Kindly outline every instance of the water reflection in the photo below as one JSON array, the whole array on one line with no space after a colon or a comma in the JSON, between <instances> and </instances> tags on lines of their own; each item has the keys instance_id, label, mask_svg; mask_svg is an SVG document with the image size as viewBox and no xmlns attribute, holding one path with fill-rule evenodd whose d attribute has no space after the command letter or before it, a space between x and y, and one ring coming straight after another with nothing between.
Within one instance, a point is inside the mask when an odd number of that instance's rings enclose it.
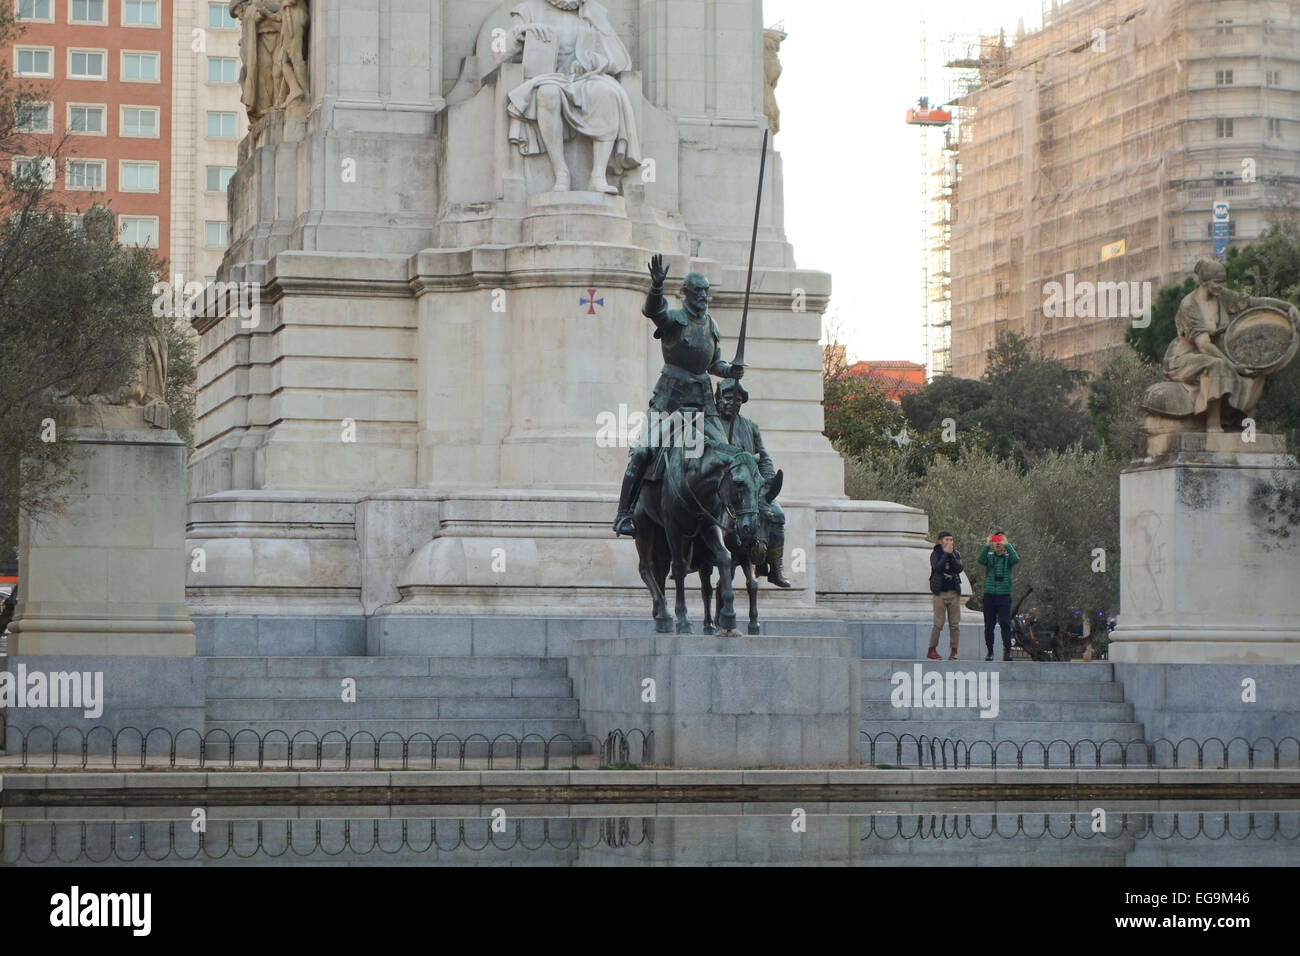
<instances>
[{"instance_id":1,"label":"water reflection","mask_svg":"<svg viewBox=\"0 0 1300 956\"><path fill-rule=\"evenodd\" d=\"M682 804L501 808L438 808L332 808L208 808L202 833L186 812L175 808L7 808L0 824L0 861L9 866L110 865L487 865L573 866L684 865L1048 865L1055 866L1300 865L1300 801L1161 804L1131 801L1120 806L1089 808L1077 803L1037 804L1018 809L990 803L862 805Z\"/></svg>"}]
</instances>

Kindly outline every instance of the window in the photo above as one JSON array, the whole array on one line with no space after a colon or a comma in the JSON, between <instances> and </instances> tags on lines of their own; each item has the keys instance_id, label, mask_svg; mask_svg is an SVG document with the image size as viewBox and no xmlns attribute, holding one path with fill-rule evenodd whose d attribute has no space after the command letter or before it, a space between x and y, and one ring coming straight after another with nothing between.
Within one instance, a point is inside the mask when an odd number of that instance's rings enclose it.
<instances>
[{"instance_id":1,"label":"window","mask_svg":"<svg viewBox=\"0 0 1300 956\"><path fill-rule=\"evenodd\" d=\"M234 167L208 166L206 170L206 190L210 192L226 192L230 181L235 171Z\"/></svg>"},{"instance_id":2,"label":"window","mask_svg":"<svg viewBox=\"0 0 1300 956\"><path fill-rule=\"evenodd\" d=\"M85 235L84 217L80 214L65 214L65 219L72 232L77 235Z\"/></svg>"},{"instance_id":3,"label":"window","mask_svg":"<svg viewBox=\"0 0 1300 956\"><path fill-rule=\"evenodd\" d=\"M128 81L157 82L159 78L159 54L151 52L123 52L121 79Z\"/></svg>"},{"instance_id":4,"label":"window","mask_svg":"<svg viewBox=\"0 0 1300 956\"><path fill-rule=\"evenodd\" d=\"M106 167L106 160L98 160L72 159L67 162L66 172L67 188L71 190L101 190L105 189Z\"/></svg>"},{"instance_id":5,"label":"window","mask_svg":"<svg viewBox=\"0 0 1300 956\"><path fill-rule=\"evenodd\" d=\"M128 216L124 215L119 217L119 241L124 245L142 246L150 248L158 248L158 217Z\"/></svg>"},{"instance_id":6,"label":"window","mask_svg":"<svg viewBox=\"0 0 1300 956\"><path fill-rule=\"evenodd\" d=\"M207 82L212 83L236 83L238 76L238 58L208 57L207 64Z\"/></svg>"},{"instance_id":7,"label":"window","mask_svg":"<svg viewBox=\"0 0 1300 956\"><path fill-rule=\"evenodd\" d=\"M1233 138L1233 119L1216 119L1216 138Z\"/></svg>"},{"instance_id":8,"label":"window","mask_svg":"<svg viewBox=\"0 0 1300 956\"><path fill-rule=\"evenodd\" d=\"M1217 187L1230 187L1234 184L1236 177L1232 170L1214 170L1214 185Z\"/></svg>"},{"instance_id":9,"label":"window","mask_svg":"<svg viewBox=\"0 0 1300 956\"><path fill-rule=\"evenodd\" d=\"M69 49L68 54L68 77L74 79L83 79L106 80L106 50L89 50Z\"/></svg>"},{"instance_id":10,"label":"window","mask_svg":"<svg viewBox=\"0 0 1300 956\"><path fill-rule=\"evenodd\" d=\"M53 53L53 47L15 47L15 76L48 77L53 77L52 67Z\"/></svg>"},{"instance_id":11,"label":"window","mask_svg":"<svg viewBox=\"0 0 1300 956\"><path fill-rule=\"evenodd\" d=\"M138 161L121 161L119 171L119 189L128 192L158 192L159 166L158 162Z\"/></svg>"},{"instance_id":12,"label":"window","mask_svg":"<svg viewBox=\"0 0 1300 956\"><path fill-rule=\"evenodd\" d=\"M124 0L123 17L123 24L127 26L160 26L158 0Z\"/></svg>"},{"instance_id":13,"label":"window","mask_svg":"<svg viewBox=\"0 0 1300 956\"><path fill-rule=\"evenodd\" d=\"M53 0L17 0L16 7L17 19L25 21L38 21L53 22Z\"/></svg>"},{"instance_id":14,"label":"window","mask_svg":"<svg viewBox=\"0 0 1300 956\"><path fill-rule=\"evenodd\" d=\"M1233 70L1218 70L1215 74L1215 78L1216 85L1233 85Z\"/></svg>"},{"instance_id":15,"label":"window","mask_svg":"<svg viewBox=\"0 0 1300 956\"><path fill-rule=\"evenodd\" d=\"M54 160L48 157L15 157L12 163L12 172L15 177L27 179L39 178L46 187L52 186L54 179Z\"/></svg>"},{"instance_id":16,"label":"window","mask_svg":"<svg viewBox=\"0 0 1300 956\"><path fill-rule=\"evenodd\" d=\"M1266 85L1271 86L1281 86L1281 71L1266 71Z\"/></svg>"},{"instance_id":17,"label":"window","mask_svg":"<svg viewBox=\"0 0 1300 956\"><path fill-rule=\"evenodd\" d=\"M157 108L143 107L124 107L121 110L120 132L122 136L146 137L157 138L159 134L159 120Z\"/></svg>"},{"instance_id":18,"label":"window","mask_svg":"<svg viewBox=\"0 0 1300 956\"><path fill-rule=\"evenodd\" d=\"M226 221L205 221L204 246L211 248L224 248L227 244L227 233L228 227Z\"/></svg>"},{"instance_id":19,"label":"window","mask_svg":"<svg viewBox=\"0 0 1300 956\"><path fill-rule=\"evenodd\" d=\"M1233 32L1233 20L1230 18L1226 19L1217 19L1215 22L1215 35L1231 35Z\"/></svg>"},{"instance_id":20,"label":"window","mask_svg":"<svg viewBox=\"0 0 1300 956\"><path fill-rule=\"evenodd\" d=\"M106 131L106 123L105 119L106 107L102 105L76 104L68 104L68 110L67 129L69 133L104 135Z\"/></svg>"},{"instance_id":21,"label":"window","mask_svg":"<svg viewBox=\"0 0 1300 956\"><path fill-rule=\"evenodd\" d=\"M1269 118L1267 121L1267 136L1270 138L1282 138L1281 122L1281 118Z\"/></svg>"},{"instance_id":22,"label":"window","mask_svg":"<svg viewBox=\"0 0 1300 956\"><path fill-rule=\"evenodd\" d=\"M230 16L228 7L225 2L209 2L208 7L208 27L215 29L236 29L239 25L234 18Z\"/></svg>"},{"instance_id":23,"label":"window","mask_svg":"<svg viewBox=\"0 0 1300 956\"><path fill-rule=\"evenodd\" d=\"M107 24L105 0L70 0L69 23Z\"/></svg>"},{"instance_id":24,"label":"window","mask_svg":"<svg viewBox=\"0 0 1300 956\"><path fill-rule=\"evenodd\" d=\"M223 112L207 111L206 116L206 135L211 138L222 138L233 139L236 134L236 114L232 112Z\"/></svg>"},{"instance_id":25,"label":"window","mask_svg":"<svg viewBox=\"0 0 1300 956\"><path fill-rule=\"evenodd\" d=\"M15 116L15 129L20 132L33 133L52 132L52 104L48 102L27 103L18 109Z\"/></svg>"}]
</instances>

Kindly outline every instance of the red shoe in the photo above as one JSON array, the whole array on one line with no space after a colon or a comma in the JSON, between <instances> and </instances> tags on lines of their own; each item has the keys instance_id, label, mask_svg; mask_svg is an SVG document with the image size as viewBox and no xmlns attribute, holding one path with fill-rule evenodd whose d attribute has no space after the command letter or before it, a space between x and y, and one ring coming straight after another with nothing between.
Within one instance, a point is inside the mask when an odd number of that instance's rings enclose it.
<instances>
[{"instance_id":1,"label":"red shoe","mask_svg":"<svg viewBox=\"0 0 1300 956\"><path fill-rule=\"evenodd\" d=\"M927 653L927 659L936 660L942 660L941 656L938 653L935 647L930 647Z\"/></svg>"},{"instance_id":2,"label":"red shoe","mask_svg":"<svg viewBox=\"0 0 1300 956\"><path fill-rule=\"evenodd\" d=\"M958 652L956 649L952 649L948 659L953 661L958 660Z\"/></svg>"}]
</instances>

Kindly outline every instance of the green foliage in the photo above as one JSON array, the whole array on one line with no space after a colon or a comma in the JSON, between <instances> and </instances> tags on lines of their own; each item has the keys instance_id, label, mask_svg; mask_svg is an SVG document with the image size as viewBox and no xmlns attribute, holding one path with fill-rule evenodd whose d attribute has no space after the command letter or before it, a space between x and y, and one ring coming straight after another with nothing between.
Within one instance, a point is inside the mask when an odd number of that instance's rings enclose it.
<instances>
[{"instance_id":1,"label":"green foliage","mask_svg":"<svg viewBox=\"0 0 1300 956\"><path fill-rule=\"evenodd\" d=\"M873 450L882 450L894 444L894 438L904 429L906 422L901 410L884 391L864 379L851 375L842 375L825 381L823 402L825 422L824 432L842 453L857 456Z\"/></svg>"},{"instance_id":2,"label":"green foliage","mask_svg":"<svg viewBox=\"0 0 1300 956\"><path fill-rule=\"evenodd\" d=\"M111 394L134 376L143 354L144 337L157 327L152 311L154 275L164 270L148 250L124 248L115 241L112 212L87 209L84 230L73 229L60 198L41 181L41 158L59 167L61 145L47 136L23 133L16 119L34 96L14 83L0 63L0 344L0 448L0 488L0 566L12 566L15 558L18 512L23 508L37 520L59 506L76 476L69 472L71 446L65 428L67 406L58 401L62 395ZM17 34L10 4L0 8L0 45L11 45ZM18 156L38 158L32 171L26 173L12 162ZM109 228L96 228L102 218Z\"/></svg>"},{"instance_id":3,"label":"green foliage","mask_svg":"<svg viewBox=\"0 0 1300 956\"><path fill-rule=\"evenodd\" d=\"M194 335L186 326L184 318L178 318L169 322L167 339L168 347L168 372L166 386L166 401L171 411L171 426L192 451L194 441L195 403L197 372L197 347Z\"/></svg>"},{"instance_id":4,"label":"green foliage","mask_svg":"<svg viewBox=\"0 0 1300 956\"><path fill-rule=\"evenodd\" d=\"M1048 358L1026 337L1013 333L1001 333L989 354L984 380L990 385L990 403L977 416L990 437L990 449L1001 456L1013 456L1023 467L1044 453L1063 450L1077 444L1093 445L1095 441L1085 413L1072 394L1087 381L1088 373L1067 368L1062 362Z\"/></svg>"},{"instance_id":5,"label":"green foliage","mask_svg":"<svg viewBox=\"0 0 1300 956\"><path fill-rule=\"evenodd\" d=\"M1156 366L1161 364L1170 342L1177 337L1175 318L1183 298L1197 289L1197 283L1194 277L1189 276L1183 282L1166 285L1159 289L1152 304L1150 324L1144 328L1129 327L1125 336L1126 343L1144 360Z\"/></svg>"},{"instance_id":6,"label":"green foliage","mask_svg":"<svg viewBox=\"0 0 1300 956\"><path fill-rule=\"evenodd\" d=\"M1142 447L1142 426L1145 415L1139 403L1147 388L1161 379L1162 375L1158 367L1142 360L1138 355L1130 351L1112 359L1090 383L1087 409L1096 435L1110 453L1126 462L1139 455Z\"/></svg>"},{"instance_id":7,"label":"green foliage","mask_svg":"<svg viewBox=\"0 0 1300 956\"><path fill-rule=\"evenodd\" d=\"M1228 287L1250 295L1281 298L1300 304L1300 226L1294 220L1281 220L1272 224L1258 240L1242 249L1230 248L1225 263Z\"/></svg>"},{"instance_id":8,"label":"green foliage","mask_svg":"<svg viewBox=\"0 0 1300 956\"><path fill-rule=\"evenodd\" d=\"M1029 470L985 450L971 449L958 460L939 459L916 487L910 503L927 511L932 527L952 529L975 592L972 603L977 605L986 572L975 561L987 535L994 530L1005 530L1021 558L1013 576L1013 604L1032 587L1038 606L1050 605L1060 611L1074 606L1087 613L1114 610L1118 604L1118 463L1101 451L1077 447L1043 454ZM1094 549L1105 549L1106 571L1093 572Z\"/></svg>"},{"instance_id":9,"label":"green foliage","mask_svg":"<svg viewBox=\"0 0 1300 956\"><path fill-rule=\"evenodd\" d=\"M959 434L978 423L978 413L988 405L992 398L992 390L986 382L941 375L919 391L902 397L902 409L910 425L919 432L941 428L944 420L950 418L956 423Z\"/></svg>"}]
</instances>

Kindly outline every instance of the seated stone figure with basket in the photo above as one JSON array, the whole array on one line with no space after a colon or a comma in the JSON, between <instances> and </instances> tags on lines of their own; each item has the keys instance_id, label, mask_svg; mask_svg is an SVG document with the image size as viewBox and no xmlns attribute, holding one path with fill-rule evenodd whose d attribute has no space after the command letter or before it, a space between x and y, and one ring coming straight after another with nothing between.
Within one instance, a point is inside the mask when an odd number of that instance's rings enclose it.
<instances>
[{"instance_id":1,"label":"seated stone figure with basket","mask_svg":"<svg viewBox=\"0 0 1300 956\"><path fill-rule=\"evenodd\" d=\"M1291 364L1300 343L1300 309L1281 299L1244 296L1226 288L1226 271L1223 263L1202 258L1193 269L1200 288L1183 298L1175 319L1178 335L1169 345L1163 363L1165 380L1148 388L1141 405L1147 411L1146 430L1149 435L1199 431L1211 433L1240 428L1244 419L1249 417L1262 397L1265 379Z\"/></svg>"}]
</instances>

